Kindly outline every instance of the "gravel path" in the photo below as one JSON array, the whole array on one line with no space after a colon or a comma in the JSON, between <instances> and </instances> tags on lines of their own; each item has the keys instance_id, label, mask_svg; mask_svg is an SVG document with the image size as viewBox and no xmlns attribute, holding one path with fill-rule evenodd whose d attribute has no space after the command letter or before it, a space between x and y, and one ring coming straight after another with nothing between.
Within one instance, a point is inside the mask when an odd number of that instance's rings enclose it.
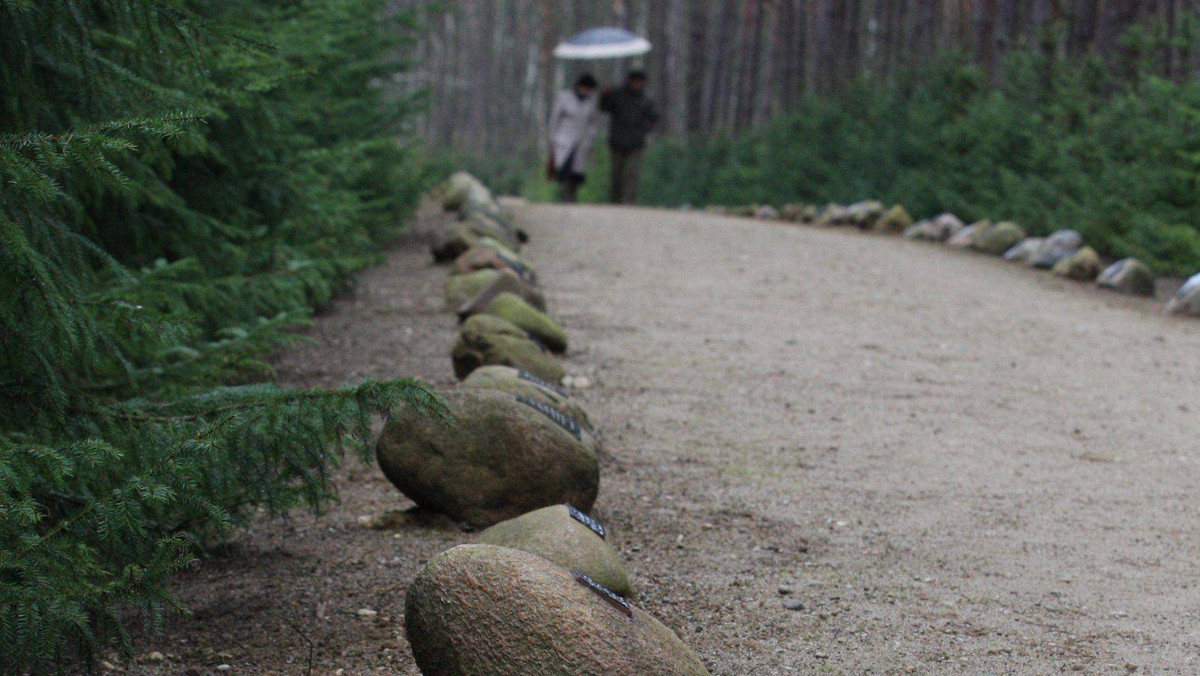
<instances>
[{"instance_id":1,"label":"gravel path","mask_svg":"<svg viewBox=\"0 0 1200 676\"><path fill-rule=\"evenodd\" d=\"M1161 315L1161 303L1125 298L992 259L889 238L688 213L614 208L535 206L521 216L534 239L525 252L538 266L552 309L572 336L572 371L590 376L595 386L579 394L607 442L597 514L608 523L639 590L637 602L675 629L718 674L1128 674L1200 673L1200 521L1195 493L1200 469L1200 324ZM169 627L159 646L169 662L125 665L140 673L206 673L223 661L236 673L305 673L311 644L314 673L414 673L400 622L406 584L430 555L471 536L445 526L408 525L383 533L358 527L356 517L406 505L372 467L354 463L338 477L345 502L325 517L260 522L236 536L227 551L181 582L179 591L198 617ZM444 270L430 266L423 250L401 247L313 329L315 344L286 355L279 369L285 382L306 385L413 374L439 385L452 383L448 353L455 321L439 307ZM359 607L380 613L363 620Z\"/></svg>"}]
</instances>

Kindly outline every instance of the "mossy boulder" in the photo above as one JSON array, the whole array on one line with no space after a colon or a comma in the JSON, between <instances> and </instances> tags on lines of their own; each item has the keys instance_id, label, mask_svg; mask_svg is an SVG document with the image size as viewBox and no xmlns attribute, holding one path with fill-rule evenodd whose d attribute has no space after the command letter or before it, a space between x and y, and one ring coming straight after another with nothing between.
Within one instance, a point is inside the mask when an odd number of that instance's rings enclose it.
<instances>
[{"instance_id":1,"label":"mossy boulder","mask_svg":"<svg viewBox=\"0 0 1200 676\"><path fill-rule=\"evenodd\" d=\"M1195 316L1200 316L1200 274L1196 274L1187 280L1167 304L1166 311L1172 314Z\"/></svg>"},{"instance_id":2,"label":"mossy boulder","mask_svg":"<svg viewBox=\"0 0 1200 676\"><path fill-rule=\"evenodd\" d=\"M504 335L516 337L528 337L527 332L508 321L495 315L482 314L469 317L460 327L460 334L470 340L476 340L487 335Z\"/></svg>"},{"instance_id":3,"label":"mossy boulder","mask_svg":"<svg viewBox=\"0 0 1200 676\"><path fill-rule=\"evenodd\" d=\"M491 248L475 245L458 256L453 262L454 274L464 274L483 269L510 270L523 279L527 278L535 278L530 267L522 263L520 259L508 257Z\"/></svg>"},{"instance_id":4,"label":"mossy boulder","mask_svg":"<svg viewBox=\"0 0 1200 676\"><path fill-rule=\"evenodd\" d=\"M582 519L591 519L585 514L581 514L576 508L565 505L558 505L540 509L494 525L480 533L475 542L479 544L507 547L537 555L570 571L578 571L623 597L629 597L632 591L629 578L619 557L601 534L605 532L599 524L595 530L572 514L579 514Z\"/></svg>"},{"instance_id":5,"label":"mossy boulder","mask_svg":"<svg viewBox=\"0 0 1200 676\"><path fill-rule=\"evenodd\" d=\"M1097 279L1097 283L1100 287L1135 295L1150 297L1155 295L1156 278L1148 267L1136 258L1126 258L1111 265L1102 272Z\"/></svg>"},{"instance_id":6,"label":"mossy boulder","mask_svg":"<svg viewBox=\"0 0 1200 676\"><path fill-rule=\"evenodd\" d=\"M944 242L959 232L965 225L961 219L951 213L943 213L931 220L927 228L928 240L939 242Z\"/></svg>"},{"instance_id":7,"label":"mossy boulder","mask_svg":"<svg viewBox=\"0 0 1200 676\"><path fill-rule=\"evenodd\" d=\"M435 262L442 263L453 261L459 256L474 246L480 240L479 236L473 233L466 227L459 223L455 223L436 234L431 245L431 252Z\"/></svg>"},{"instance_id":8,"label":"mossy boulder","mask_svg":"<svg viewBox=\"0 0 1200 676\"><path fill-rule=\"evenodd\" d=\"M1062 259L1051 269L1055 275L1078 281L1090 282L1096 279L1103 267L1099 254L1094 249L1085 246L1070 256Z\"/></svg>"},{"instance_id":9,"label":"mossy boulder","mask_svg":"<svg viewBox=\"0 0 1200 676\"><path fill-rule=\"evenodd\" d=\"M836 226L847 225L853 223L850 210L846 207L838 204L830 203L821 209L813 223L819 226Z\"/></svg>"},{"instance_id":10,"label":"mossy boulder","mask_svg":"<svg viewBox=\"0 0 1200 676\"><path fill-rule=\"evenodd\" d=\"M462 380L478 368L489 365L509 366L528 372L541 379L553 383L559 383L565 375L565 369L561 362L547 351L545 347L529 337L525 331L500 317L487 314L477 314L466 319L461 326L459 339L451 351L455 375Z\"/></svg>"},{"instance_id":11,"label":"mossy boulder","mask_svg":"<svg viewBox=\"0 0 1200 676\"><path fill-rule=\"evenodd\" d=\"M444 295L447 306L455 310L476 296L483 289L501 275L501 271L493 269L484 269L465 274L458 274L449 276L444 283Z\"/></svg>"},{"instance_id":12,"label":"mossy boulder","mask_svg":"<svg viewBox=\"0 0 1200 676\"><path fill-rule=\"evenodd\" d=\"M972 248L982 253L995 256L1001 256L1026 238L1026 232L1013 221L1003 221L992 225L976 235L972 243Z\"/></svg>"},{"instance_id":13,"label":"mossy boulder","mask_svg":"<svg viewBox=\"0 0 1200 676\"><path fill-rule=\"evenodd\" d=\"M1052 269L1057 263L1079 251L1084 245L1083 237L1077 231L1068 229L1058 230L1047 236L1037 250L1028 257L1028 265L1035 268L1044 269Z\"/></svg>"},{"instance_id":14,"label":"mossy boulder","mask_svg":"<svg viewBox=\"0 0 1200 676\"><path fill-rule=\"evenodd\" d=\"M810 222L816 218L818 212L817 208L811 205L800 203L790 203L784 205L780 210L781 219L795 223Z\"/></svg>"},{"instance_id":15,"label":"mossy boulder","mask_svg":"<svg viewBox=\"0 0 1200 676\"><path fill-rule=\"evenodd\" d=\"M906 240L921 241L928 241L929 239L927 232L928 221L920 221L906 228L902 233L902 238Z\"/></svg>"},{"instance_id":16,"label":"mossy boulder","mask_svg":"<svg viewBox=\"0 0 1200 676\"><path fill-rule=\"evenodd\" d=\"M556 322L515 294L509 293L501 293L488 304L485 312L502 318L521 328L554 352L566 352L568 345L567 334Z\"/></svg>"},{"instance_id":17,"label":"mossy boulder","mask_svg":"<svg viewBox=\"0 0 1200 676\"><path fill-rule=\"evenodd\" d=\"M506 268L502 270L487 269L468 274L478 274L485 271L495 273L490 279L471 296L457 305L455 310L461 320L465 320L467 317L484 312L493 299L502 293L512 293L520 297L537 309L544 312L546 308L544 295L538 288L524 281L511 269Z\"/></svg>"},{"instance_id":18,"label":"mossy boulder","mask_svg":"<svg viewBox=\"0 0 1200 676\"><path fill-rule=\"evenodd\" d=\"M493 238L483 237L475 240L472 246L493 250L508 267L513 270L523 279L531 284L537 284L537 276L533 265L526 259L505 244Z\"/></svg>"},{"instance_id":19,"label":"mossy boulder","mask_svg":"<svg viewBox=\"0 0 1200 676\"><path fill-rule=\"evenodd\" d=\"M897 204L892 207L882 214L875 222L873 228L877 232L891 234L900 234L913 225L914 221L912 217L902 205Z\"/></svg>"},{"instance_id":20,"label":"mossy boulder","mask_svg":"<svg viewBox=\"0 0 1200 676\"><path fill-rule=\"evenodd\" d=\"M473 212L481 213L498 220L503 217L503 210L490 190L480 182L469 188L463 202L458 208L459 213L464 216Z\"/></svg>"},{"instance_id":21,"label":"mossy boulder","mask_svg":"<svg viewBox=\"0 0 1200 676\"><path fill-rule=\"evenodd\" d=\"M707 670L691 650L655 618L611 592L611 597L573 573L540 557L514 549L484 545L460 545L433 558L410 585L405 602L405 627L417 666L425 676L611 676L624 675L707 676Z\"/></svg>"},{"instance_id":22,"label":"mossy boulder","mask_svg":"<svg viewBox=\"0 0 1200 676\"><path fill-rule=\"evenodd\" d=\"M548 382L519 369L505 366L485 366L477 369L461 382L459 387L501 391L530 398L556 409L588 430L593 430L585 410L563 390L553 383Z\"/></svg>"},{"instance_id":23,"label":"mossy boulder","mask_svg":"<svg viewBox=\"0 0 1200 676\"><path fill-rule=\"evenodd\" d=\"M376 445L376 457L385 476L417 505L478 527L485 527L545 506L567 503L589 511L598 493L599 469L596 454L581 441L578 427L568 428L540 410L506 393L477 390L452 390L443 397L454 419L453 425L432 419L404 406L391 412Z\"/></svg>"},{"instance_id":24,"label":"mossy boulder","mask_svg":"<svg viewBox=\"0 0 1200 676\"><path fill-rule=\"evenodd\" d=\"M1038 249L1042 244L1044 240L1041 238L1026 238L1010 249L1003 256L1004 260L1012 262L1020 262L1027 263L1029 259Z\"/></svg>"},{"instance_id":25,"label":"mossy boulder","mask_svg":"<svg viewBox=\"0 0 1200 676\"><path fill-rule=\"evenodd\" d=\"M757 207L754 213L754 217L763 220L779 220L780 214L776 208L770 205L762 205Z\"/></svg>"},{"instance_id":26,"label":"mossy boulder","mask_svg":"<svg viewBox=\"0 0 1200 676\"><path fill-rule=\"evenodd\" d=\"M445 210L458 210L464 205L470 192L473 188L484 187L480 181L469 173L460 171L455 173L448 178L443 185L442 203Z\"/></svg>"},{"instance_id":27,"label":"mossy boulder","mask_svg":"<svg viewBox=\"0 0 1200 676\"><path fill-rule=\"evenodd\" d=\"M459 223L465 227L472 233L480 237L489 237L505 245L514 251L519 247L520 243L515 232L495 219L483 213L477 212L471 212L464 215Z\"/></svg>"},{"instance_id":28,"label":"mossy boulder","mask_svg":"<svg viewBox=\"0 0 1200 676\"><path fill-rule=\"evenodd\" d=\"M979 235L991 227L991 221L985 220L964 227L946 240L947 246L954 248L967 249L971 248Z\"/></svg>"},{"instance_id":29,"label":"mossy boulder","mask_svg":"<svg viewBox=\"0 0 1200 676\"><path fill-rule=\"evenodd\" d=\"M884 214L886 209L885 205L877 200L864 200L847 206L841 218L841 222L854 225L862 229L872 229Z\"/></svg>"}]
</instances>

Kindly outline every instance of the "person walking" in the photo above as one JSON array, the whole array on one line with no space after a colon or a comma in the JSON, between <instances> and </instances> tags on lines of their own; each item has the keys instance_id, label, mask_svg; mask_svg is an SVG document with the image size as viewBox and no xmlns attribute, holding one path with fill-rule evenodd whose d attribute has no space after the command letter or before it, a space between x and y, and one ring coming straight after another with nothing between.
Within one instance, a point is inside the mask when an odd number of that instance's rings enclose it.
<instances>
[{"instance_id":1,"label":"person walking","mask_svg":"<svg viewBox=\"0 0 1200 676\"><path fill-rule=\"evenodd\" d=\"M599 126L599 116L596 92L598 84L592 75L585 73L579 77L572 88L561 91L557 94L552 107L549 126L549 141L551 154L549 172L551 178L562 184L563 202L572 203L576 201L579 187L585 182L587 167Z\"/></svg>"},{"instance_id":2,"label":"person walking","mask_svg":"<svg viewBox=\"0 0 1200 676\"><path fill-rule=\"evenodd\" d=\"M625 85L617 89L606 90L600 97L600 110L611 115L609 144L611 152L611 190L610 201L616 204L632 204L636 202L641 153L646 144L646 137L658 121L658 113L652 100L645 95L647 77L643 71L636 70L629 73Z\"/></svg>"}]
</instances>

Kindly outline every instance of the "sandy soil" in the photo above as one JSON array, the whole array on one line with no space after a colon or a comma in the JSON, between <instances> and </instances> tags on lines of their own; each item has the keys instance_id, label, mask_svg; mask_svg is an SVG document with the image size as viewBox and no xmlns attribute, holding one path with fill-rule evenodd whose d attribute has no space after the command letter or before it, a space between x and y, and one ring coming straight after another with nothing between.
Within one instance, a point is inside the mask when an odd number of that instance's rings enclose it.
<instances>
[{"instance_id":1,"label":"sandy soil","mask_svg":"<svg viewBox=\"0 0 1200 676\"><path fill-rule=\"evenodd\" d=\"M573 343L571 368L595 383L579 395L608 442L597 515L608 524L640 592L636 601L678 632L717 674L1191 674L1200 673L1200 521L1195 491L1200 475L1200 323L1162 316L1160 303L1126 298L987 258L883 237L680 212L537 206L521 217L535 238L527 250ZM416 673L402 631L405 586L429 557L471 535L444 525L410 525L384 532L361 528L356 517L408 505L373 467L353 461L338 476L344 502L324 516L257 521L176 589L195 616L142 643L146 653L120 667L128 673L210 673L221 663L233 673ZM359 291L319 319L310 345L283 357L280 378L292 385L332 385L368 377L415 375L440 386L453 382L448 354L456 322L439 307L444 274L418 246L405 246L363 278ZM149 662L151 649L166 653L166 662Z\"/></svg>"}]
</instances>

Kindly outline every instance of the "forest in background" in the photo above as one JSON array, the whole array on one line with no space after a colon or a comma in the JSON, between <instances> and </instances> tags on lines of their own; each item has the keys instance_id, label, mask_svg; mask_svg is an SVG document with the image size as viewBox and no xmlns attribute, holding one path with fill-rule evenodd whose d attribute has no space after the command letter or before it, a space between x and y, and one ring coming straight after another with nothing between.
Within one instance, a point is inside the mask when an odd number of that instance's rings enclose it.
<instances>
[{"instance_id":1,"label":"forest in background","mask_svg":"<svg viewBox=\"0 0 1200 676\"><path fill-rule=\"evenodd\" d=\"M766 123L779 113L793 110L813 95L845 94L860 79L891 83L907 78L934 58L950 53L962 54L996 83L1002 79L1006 55L1031 49L1066 63L1094 56L1105 68L1131 76L1134 65L1153 60L1155 73L1178 81L1200 69L1200 50L1193 48L1197 30L1192 3L1176 0L1109 2L1102 0L710 0L487 0L429 5L418 0L396 0L403 6L427 12L427 29L417 44L414 68L399 79L402 88L428 88L430 106L420 125L429 142L481 154L513 152L513 138L534 144L544 133L550 97L577 73L588 68L609 83L616 81L626 66L644 67L650 75L651 91L664 113L664 132L674 135L741 129ZM617 64L555 61L550 52L566 36L595 25L621 25L649 38L655 48L644 57ZM1128 29L1136 24L1146 28L1141 40L1130 39Z\"/></svg>"},{"instance_id":2,"label":"forest in background","mask_svg":"<svg viewBox=\"0 0 1200 676\"><path fill-rule=\"evenodd\" d=\"M871 197L902 203L919 218L950 210L966 219L1016 219L1034 235L1060 228L1078 228L1104 255L1140 257L1162 274L1185 275L1200 269L1200 85L1200 27L1194 3L1172 0L1113 2L1098 0L773 0L662 1L495 0L453 4L446 13L430 17L430 29L418 43L418 65L404 86L427 86L431 105L419 123L424 137L502 189L551 200L556 190L541 177L548 97L584 67L612 83L630 66L644 67L664 119L644 161L641 201L660 206L853 202ZM650 39L655 47L646 57L619 63L584 64L555 61L549 52L558 41L584 28L604 24L624 25ZM608 179L605 153L599 152L581 196L586 202L603 199Z\"/></svg>"}]
</instances>

